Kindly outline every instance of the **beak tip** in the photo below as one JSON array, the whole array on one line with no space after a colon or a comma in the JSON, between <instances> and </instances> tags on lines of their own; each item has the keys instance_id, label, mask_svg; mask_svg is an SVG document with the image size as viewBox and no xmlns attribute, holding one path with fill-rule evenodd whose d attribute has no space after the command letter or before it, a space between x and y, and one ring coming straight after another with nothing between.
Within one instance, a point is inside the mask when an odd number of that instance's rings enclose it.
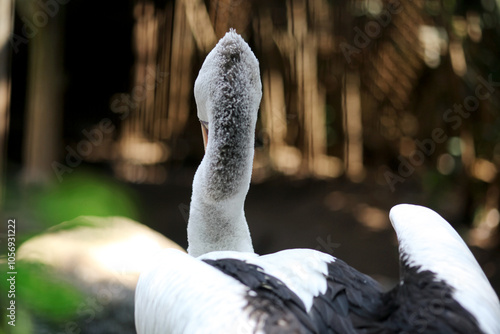
<instances>
[{"instance_id":1,"label":"beak tip","mask_svg":"<svg viewBox=\"0 0 500 334\"><path fill-rule=\"evenodd\" d=\"M201 126L203 138L203 140L205 151L206 151L207 144L208 140L208 123L201 121Z\"/></svg>"}]
</instances>

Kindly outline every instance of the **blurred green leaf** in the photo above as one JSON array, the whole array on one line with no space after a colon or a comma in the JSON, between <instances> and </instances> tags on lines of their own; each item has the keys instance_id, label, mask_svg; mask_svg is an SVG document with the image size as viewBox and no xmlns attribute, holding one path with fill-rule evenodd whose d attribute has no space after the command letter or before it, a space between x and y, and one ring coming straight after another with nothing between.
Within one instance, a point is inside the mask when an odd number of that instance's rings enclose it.
<instances>
[{"instance_id":1,"label":"blurred green leaf","mask_svg":"<svg viewBox=\"0 0 500 334\"><path fill-rule=\"evenodd\" d=\"M124 216L133 219L137 219L138 215L136 207L134 203L132 192L125 186L109 178L82 171L79 172L65 178L64 181L51 187L35 193L32 198L33 208L39 217L50 225L52 225L71 220L79 216Z\"/></svg>"},{"instance_id":2,"label":"blurred green leaf","mask_svg":"<svg viewBox=\"0 0 500 334\"><path fill-rule=\"evenodd\" d=\"M19 308L16 313L16 317L17 319L21 319L21 321L16 321L16 326L11 328L13 329L9 332L12 334L28 334L35 333L33 323L31 319L30 314L23 308Z\"/></svg>"},{"instance_id":3,"label":"blurred green leaf","mask_svg":"<svg viewBox=\"0 0 500 334\"><path fill-rule=\"evenodd\" d=\"M39 263L28 262L24 261L19 261L16 265L17 272L16 279L16 306L27 310L31 313L44 319L51 320L63 320L73 318L76 313L77 307L82 303L84 296L76 287L56 276L54 272L48 267ZM5 284L9 283L5 279ZM16 319L21 321L21 318Z\"/></svg>"}]
</instances>

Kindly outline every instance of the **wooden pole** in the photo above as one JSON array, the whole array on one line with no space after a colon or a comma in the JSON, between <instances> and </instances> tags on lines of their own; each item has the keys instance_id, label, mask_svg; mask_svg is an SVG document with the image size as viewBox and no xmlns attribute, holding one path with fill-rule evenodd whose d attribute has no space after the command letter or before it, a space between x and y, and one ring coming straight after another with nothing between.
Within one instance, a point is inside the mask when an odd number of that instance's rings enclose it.
<instances>
[{"instance_id":1,"label":"wooden pole","mask_svg":"<svg viewBox=\"0 0 500 334\"><path fill-rule=\"evenodd\" d=\"M4 201L6 164L7 152L7 141L9 129L9 119L10 97L11 86L10 67L10 58L11 52L9 40L13 30L14 12L14 0L5 0L0 2L0 209Z\"/></svg>"},{"instance_id":2,"label":"wooden pole","mask_svg":"<svg viewBox=\"0 0 500 334\"><path fill-rule=\"evenodd\" d=\"M354 182L361 182L365 176L365 172L363 162L363 145L361 104L359 76L359 73L346 73L346 85L344 94L346 95L346 104L343 113L346 120L345 125L346 149L345 154L346 174L349 179Z\"/></svg>"},{"instance_id":3,"label":"wooden pole","mask_svg":"<svg viewBox=\"0 0 500 334\"><path fill-rule=\"evenodd\" d=\"M24 149L24 169L23 178L26 183L42 183L50 181L54 176L54 172L52 168L52 163L58 160L59 145L61 144L61 121L63 92L62 87L62 67L61 22L61 11L55 17L50 17L43 26L38 26L35 34L28 42L29 55L28 70L27 107L25 128ZM37 10L36 7L30 10Z\"/></svg>"}]
</instances>

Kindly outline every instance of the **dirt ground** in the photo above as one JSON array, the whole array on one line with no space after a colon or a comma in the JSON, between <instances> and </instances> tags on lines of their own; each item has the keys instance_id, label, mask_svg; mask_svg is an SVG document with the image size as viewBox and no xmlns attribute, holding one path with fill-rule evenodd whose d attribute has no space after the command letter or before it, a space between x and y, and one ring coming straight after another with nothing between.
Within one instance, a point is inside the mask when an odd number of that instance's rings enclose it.
<instances>
[{"instance_id":1,"label":"dirt ground","mask_svg":"<svg viewBox=\"0 0 500 334\"><path fill-rule=\"evenodd\" d=\"M431 200L425 197L418 184L404 183L395 192L391 192L386 185L373 182L352 183L342 178L328 181L306 180L289 180L282 177L278 177L260 184L252 184L245 205L245 211L254 243L255 250L259 255L290 248L313 248L329 253L343 260L360 271L370 275L390 289L397 281L399 272L397 240L388 218L388 213L391 207L399 203L412 203L430 207L439 213L465 235L467 226L460 212L461 208L460 199L452 194L440 200ZM187 247L186 230L194 169L184 169L176 171L171 171L165 186L137 185L133 186L140 197L143 215L141 222L162 233L183 247ZM488 250L472 247L473 252L490 280L496 292L500 294L500 253L498 249Z\"/></svg>"}]
</instances>

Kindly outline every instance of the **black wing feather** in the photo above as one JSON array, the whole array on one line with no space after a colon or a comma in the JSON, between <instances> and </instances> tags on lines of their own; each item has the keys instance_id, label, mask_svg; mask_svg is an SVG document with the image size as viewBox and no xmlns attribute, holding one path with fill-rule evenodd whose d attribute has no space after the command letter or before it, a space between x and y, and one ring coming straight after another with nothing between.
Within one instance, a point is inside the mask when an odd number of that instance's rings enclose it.
<instances>
[{"instance_id":1,"label":"black wing feather","mask_svg":"<svg viewBox=\"0 0 500 334\"><path fill-rule=\"evenodd\" d=\"M252 312L258 320L261 316L266 316L264 323L264 329L266 333L318 333L317 328L308 315L304 305L300 298L292 291L280 280L275 277L264 272L261 267L246 262L241 260L227 258L229 259L207 260L202 260L239 281L255 292L255 295L248 295L248 307L252 307Z\"/></svg>"},{"instance_id":2,"label":"black wing feather","mask_svg":"<svg viewBox=\"0 0 500 334\"><path fill-rule=\"evenodd\" d=\"M419 332L433 334L477 334L482 332L475 318L453 298L453 288L445 282L437 278L435 273L427 270L422 270L417 266L408 266L403 259L402 268L403 283L384 295L386 309L381 313L386 313L386 318L382 326L376 327L369 333L406 332L410 333Z\"/></svg>"},{"instance_id":3,"label":"black wing feather","mask_svg":"<svg viewBox=\"0 0 500 334\"><path fill-rule=\"evenodd\" d=\"M370 326L370 324L379 320L379 311L382 306L382 299L383 293L379 284L374 280L368 276L364 275L337 258L335 261L327 264L328 268L328 275L325 277L327 281L327 289L325 293L314 298L312 307L309 313L313 321L320 329L320 333L362 333L365 328Z\"/></svg>"}]
</instances>

